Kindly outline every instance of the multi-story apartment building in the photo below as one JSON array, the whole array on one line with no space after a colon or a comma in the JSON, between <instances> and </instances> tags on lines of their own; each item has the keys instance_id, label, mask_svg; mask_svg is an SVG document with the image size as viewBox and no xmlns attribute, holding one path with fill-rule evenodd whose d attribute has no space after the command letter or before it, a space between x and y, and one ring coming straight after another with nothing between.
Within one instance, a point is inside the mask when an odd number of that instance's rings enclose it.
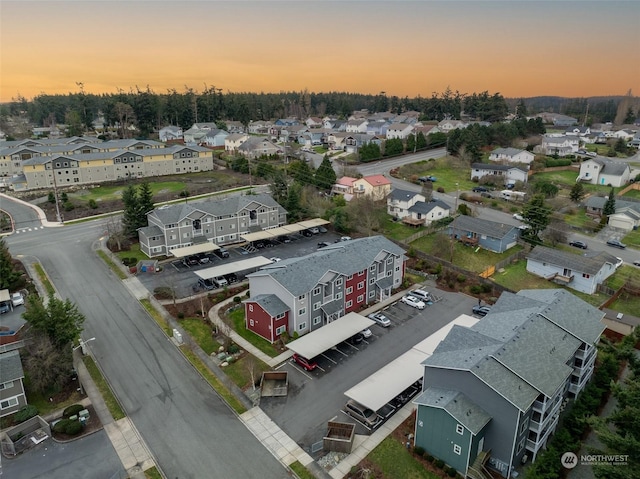
<instances>
[{"instance_id":1,"label":"multi-story apartment building","mask_svg":"<svg viewBox=\"0 0 640 479\"><path fill-rule=\"evenodd\" d=\"M23 382L24 374L18 349L0 354L0 418L16 412L26 405L27 403Z\"/></svg>"},{"instance_id":2,"label":"multi-story apartment building","mask_svg":"<svg viewBox=\"0 0 640 479\"><path fill-rule=\"evenodd\" d=\"M405 251L381 235L336 243L304 257L286 259L265 267L247 276L250 285L251 297L245 301L246 323L248 329L272 342L276 341L283 332L302 335L315 330L352 311L356 311L368 304L388 298L393 290L401 285L404 274Z\"/></svg>"},{"instance_id":3,"label":"multi-story apartment building","mask_svg":"<svg viewBox=\"0 0 640 479\"><path fill-rule=\"evenodd\" d=\"M557 427L561 406L581 392L592 375L596 358L596 345L605 327L602 321L604 313L563 289L523 290L515 294L504 292L489 314L471 328L455 326L435 350L433 355L424 361L423 392L414 402L418 405L414 443L443 460L465 477L484 477L475 460L487 459L487 466L509 479L516 465L535 459Z\"/></svg>"},{"instance_id":4,"label":"multi-story apartment building","mask_svg":"<svg viewBox=\"0 0 640 479\"><path fill-rule=\"evenodd\" d=\"M222 200L213 200L180 204L156 208L147 214L148 226L139 230L139 238L141 250L150 257L169 255L171 250L209 241L218 245L242 242L241 235L254 231L275 228L286 224L286 211L269 194L233 196Z\"/></svg>"}]
</instances>

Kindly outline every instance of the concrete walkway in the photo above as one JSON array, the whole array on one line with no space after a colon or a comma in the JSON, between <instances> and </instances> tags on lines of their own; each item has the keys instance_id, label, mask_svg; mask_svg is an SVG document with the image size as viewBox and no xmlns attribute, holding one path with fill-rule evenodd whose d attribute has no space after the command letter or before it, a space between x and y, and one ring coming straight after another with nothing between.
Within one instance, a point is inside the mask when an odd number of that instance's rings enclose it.
<instances>
[{"instance_id":1,"label":"concrete walkway","mask_svg":"<svg viewBox=\"0 0 640 479\"><path fill-rule=\"evenodd\" d=\"M154 467L155 463L150 452L133 424L128 417L115 421L108 408L101 394L84 364L78 350L74 352L74 366L78 374L78 378L103 426L130 479L145 479L144 470Z\"/></svg>"}]
</instances>

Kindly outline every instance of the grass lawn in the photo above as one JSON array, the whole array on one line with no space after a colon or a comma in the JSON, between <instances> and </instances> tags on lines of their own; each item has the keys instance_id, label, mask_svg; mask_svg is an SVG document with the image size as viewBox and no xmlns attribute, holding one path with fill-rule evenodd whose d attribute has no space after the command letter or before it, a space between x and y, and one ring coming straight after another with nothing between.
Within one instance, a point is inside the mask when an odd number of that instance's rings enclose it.
<instances>
[{"instance_id":1,"label":"grass lawn","mask_svg":"<svg viewBox=\"0 0 640 479\"><path fill-rule=\"evenodd\" d=\"M238 308L231 312L229 315L232 321L234 329L238 334L263 352L271 357L276 357L280 352L270 343L253 332L246 329L245 322L245 315L244 308Z\"/></svg>"},{"instance_id":2,"label":"grass lawn","mask_svg":"<svg viewBox=\"0 0 640 479\"><path fill-rule=\"evenodd\" d=\"M126 274L118 267L104 251L98 249L97 254L122 281L127 278Z\"/></svg>"},{"instance_id":3,"label":"grass lawn","mask_svg":"<svg viewBox=\"0 0 640 479\"><path fill-rule=\"evenodd\" d=\"M640 269L632 266L627 265L623 265L611 276L605 281L605 285L613 289L617 290L627 282L630 282L634 284L640 285Z\"/></svg>"},{"instance_id":4,"label":"grass lawn","mask_svg":"<svg viewBox=\"0 0 640 479\"><path fill-rule=\"evenodd\" d=\"M139 243L133 243L128 251L121 251L116 254L121 260L126 257L135 257L139 261L146 260L150 260L145 253L141 252Z\"/></svg>"},{"instance_id":5,"label":"grass lawn","mask_svg":"<svg viewBox=\"0 0 640 479\"><path fill-rule=\"evenodd\" d=\"M25 387L26 391L25 393L28 398L28 404L37 407L39 415L45 415L57 410L62 409L79 402L82 398L79 392L74 392L74 394L66 400L62 402L50 402L49 399L50 395L46 393L39 393L29 390L29 385L27 380L25 380Z\"/></svg>"},{"instance_id":6,"label":"grass lawn","mask_svg":"<svg viewBox=\"0 0 640 479\"><path fill-rule=\"evenodd\" d=\"M640 190L638 190L632 189L625 193L623 196L624 199L630 198L633 199L640 199Z\"/></svg>"},{"instance_id":7,"label":"grass lawn","mask_svg":"<svg viewBox=\"0 0 640 479\"><path fill-rule=\"evenodd\" d=\"M172 337L172 330L159 312L152 306L151 302L147 299L141 299L140 302L145 309L156 322L164 331L167 336Z\"/></svg>"},{"instance_id":8,"label":"grass lawn","mask_svg":"<svg viewBox=\"0 0 640 479\"><path fill-rule=\"evenodd\" d=\"M117 185L113 186L101 186L89 189L84 189L74 193L69 194L70 198L87 202L92 199L98 202L105 200L113 200L120 199L123 191L127 188L127 185ZM186 183L177 181L150 183L151 190L154 196L160 193L178 193L186 189Z\"/></svg>"},{"instance_id":9,"label":"grass lawn","mask_svg":"<svg viewBox=\"0 0 640 479\"><path fill-rule=\"evenodd\" d=\"M316 477L306 469L299 461L296 461L289 466L295 473L299 479L313 479Z\"/></svg>"},{"instance_id":10,"label":"grass lawn","mask_svg":"<svg viewBox=\"0 0 640 479\"><path fill-rule=\"evenodd\" d=\"M495 282L512 290L517 291L524 289L533 289L560 288L561 286L534 275L526 271L526 259L509 265L505 267L503 271L495 273L492 278Z\"/></svg>"},{"instance_id":11,"label":"grass lawn","mask_svg":"<svg viewBox=\"0 0 640 479\"><path fill-rule=\"evenodd\" d=\"M397 241L401 241L410 236L424 229L424 227L420 227L418 228L409 226L405 224L400 221L394 221L390 218L386 218L383 225L383 229L382 234L387 237Z\"/></svg>"},{"instance_id":12,"label":"grass lawn","mask_svg":"<svg viewBox=\"0 0 640 479\"><path fill-rule=\"evenodd\" d=\"M217 341L213 339L212 331L212 327L204 322L202 318L187 318L179 320L179 324L185 329L194 340L203 350L207 355L211 355L213 353L218 351L220 345Z\"/></svg>"},{"instance_id":13,"label":"grass lawn","mask_svg":"<svg viewBox=\"0 0 640 479\"><path fill-rule=\"evenodd\" d=\"M162 479L162 476L156 467L154 466L144 471L145 477L147 479Z\"/></svg>"},{"instance_id":14,"label":"grass lawn","mask_svg":"<svg viewBox=\"0 0 640 479\"><path fill-rule=\"evenodd\" d=\"M570 212L565 214L563 220L568 224L580 228L584 230L592 230L598 225L599 221L594 221L594 219L586 214L586 210L583 208L573 208Z\"/></svg>"},{"instance_id":15,"label":"grass lawn","mask_svg":"<svg viewBox=\"0 0 640 479\"><path fill-rule=\"evenodd\" d=\"M616 311L635 316L640 316L640 297L623 292L609 307Z\"/></svg>"},{"instance_id":16,"label":"grass lawn","mask_svg":"<svg viewBox=\"0 0 640 479\"><path fill-rule=\"evenodd\" d=\"M439 479L439 477L431 472L426 470L421 463L414 459L411 453L399 442L391 437L386 437L366 458L380 467L385 477L392 478L415 479Z\"/></svg>"},{"instance_id":17,"label":"grass lawn","mask_svg":"<svg viewBox=\"0 0 640 479\"><path fill-rule=\"evenodd\" d=\"M443 158L436 160L427 160L402 166L399 171L398 176L408 181L417 180L418 177L429 175L435 176L437 180L433 185L434 189L443 188L447 194L454 192L458 189L461 191L470 190L477 184L470 180L470 168L466 167L454 167Z\"/></svg>"},{"instance_id":18,"label":"grass lawn","mask_svg":"<svg viewBox=\"0 0 640 479\"><path fill-rule=\"evenodd\" d=\"M633 230L626 235L625 235L623 239L622 240L628 247L640 249L640 230Z\"/></svg>"},{"instance_id":19,"label":"grass lawn","mask_svg":"<svg viewBox=\"0 0 640 479\"><path fill-rule=\"evenodd\" d=\"M579 169L571 172L570 170L535 173L530 179L534 181L545 181L566 186L567 188L571 188L575 184ZM611 187L604 185L595 185L584 183L584 190L592 194L598 193L609 194ZM615 193L622 188L614 188Z\"/></svg>"},{"instance_id":20,"label":"grass lawn","mask_svg":"<svg viewBox=\"0 0 640 479\"><path fill-rule=\"evenodd\" d=\"M98 368L92 357L88 356L84 356L83 359L85 365L90 374L114 419L116 421L126 416L126 415L114 395L111 389Z\"/></svg>"},{"instance_id":21,"label":"grass lawn","mask_svg":"<svg viewBox=\"0 0 640 479\"><path fill-rule=\"evenodd\" d=\"M271 369L267 364L255 358L249 354L245 354L241 359L232 363L228 366L224 368L224 372L232 379L235 384L243 390L252 386L251 370L253 367L254 381L259 382L262 372L267 371Z\"/></svg>"},{"instance_id":22,"label":"grass lawn","mask_svg":"<svg viewBox=\"0 0 640 479\"><path fill-rule=\"evenodd\" d=\"M460 242L455 241L453 247L453 263L470 271L478 273L521 250L523 246L517 245L503 253L494 253L481 248L477 250L471 247L465 246ZM418 250L431 254L437 251L440 251L445 254L444 259L449 259L449 245L446 246L446 254L441 245L437 244L442 241L442 236L437 234L432 234L418 239L411 243L411 246ZM446 243L450 244L449 239Z\"/></svg>"},{"instance_id":23,"label":"grass lawn","mask_svg":"<svg viewBox=\"0 0 640 479\"><path fill-rule=\"evenodd\" d=\"M55 294L55 290L53 286L49 280L42 266L38 263L34 263L34 267L41 282L45 288L48 294Z\"/></svg>"}]
</instances>

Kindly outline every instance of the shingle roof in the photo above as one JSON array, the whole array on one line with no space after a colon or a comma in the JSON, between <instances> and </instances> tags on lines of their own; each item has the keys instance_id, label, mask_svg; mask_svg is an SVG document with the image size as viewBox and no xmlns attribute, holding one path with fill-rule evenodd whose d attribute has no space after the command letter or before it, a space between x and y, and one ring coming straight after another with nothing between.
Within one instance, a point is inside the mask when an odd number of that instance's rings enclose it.
<instances>
[{"instance_id":1,"label":"shingle roof","mask_svg":"<svg viewBox=\"0 0 640 479\"><path fill-rule=\"evenodd\" d=\"M383 251L400 256L404 255L404 250L383 236L373 236L333 244L306 256L294 258L279 262L276 268L266 267L246 277L269 275L295 297L304 294L312 290L327 273L332 271L346 275L351 275L364 270L370 266L378 255Z\"/></svg>"},{"instance_id":2,"label":"shingle roof","mask_svg":"<svg viewBox=\"0 0 640 479\"><path fill-rule=\"evenodd\" d=\"M406 190L397 189L393 189L388 196L390 199L400 201L407 201L413 198L417 195L424 196L419 193Z\"/></svg>"},{"instance_id":3,"label":"shingle roof","mask_svg":"<svg viewBox=\"0 0 640 479\"><path fill-rule=\"evenodd\" d=\"M635 211L640 212L640 202L631 201L627 201L616 198L615 201L616 211L627 208L631 209ZM594 196L590 196L585 202L585 206L596 209L602 209L607 200L607 197Z\"/></svg>"},{"instance_id":4,"label":"shingle roof","mask_svg":"<svg viewBox=\"0 0 640 479\"><path fill-rule=\"evenodd\" d=\"M273 294L264 294L262 295L256 295L255 297L251 297L249 301L255 302L259 304L271 317L275 317L286 312L290 309L277 295Z\"/></svg>"},{"instance_id":5,"label":"shingle roof","mask_svg":"<svg viewBox=\"0 0 640 479\"><path fill-rule=\"evenodd\" d=\"M553 265L570 269L576 272L585 273L592 275L597 274L603 267L607 263L616 265L616 257L606 252L585 252L581 254L559 250L542 246L537 246L528 254L527 259L543 263L549 263Z\"/></svg>"},{"instance_id":6,"label":"shingle roof","mask_svg":"<svg viewBox=\"0 0 640 479\"><path fill-rule=\"evenodd\" d=\"M0 380L2 383L24 378L24 374L18 349L4 353L0 354Z\"/></svg>"},{"instance_id":7,"label":"shingle roof","mask_svg":"<svg viewBox=\"0 0 640 479\"><path fill-rule=\"evenodd\" d=\"M511 157L515 156L521 153L526 152L526 150L523 150L515 148L497 148L491 152L491 155L503 155Z\"/></svg>"},{"instance_id":8,"label":"shingle roof","mask_svg":"<svg viewBox=\"0 0 640 479\"><path fill-rule=\"evenodd\" d=\"M428 202L418 201L408 209L408 211L423 214L427 214L437 207L444 209L445 211L449 211L450 209L449 205L440 200L432 200Z\"/></svg>"},{"instance_id":9,"label":"shingle roof","mask_svg":"<svg viewBox=\"0 0 640 479\"><path fill-rule=\"evenodd\" d=\"M461 392L444 389L430 387L414 400L414 403L443 409L473 434L477 435L482 429L491 420L491 416L478 406Z\"/></svg>"},{"instance_id":10,"label":"shingle roof","mask_svg":"<svg viewBox=\"0 0 640 479\"><path fill-rule=\"evenodd\" d=\"M494 163L490 164L478 163L473 163L472 166L473 169L486 170L493 170L506 171L514 169L518 169L526 172L527 170L525 167L509 165L494 164Z\"/></svg>"},{"instance_id":11,"label":"shingle roof","mask_svg":"<svg viewBox=\"0 0 640 479\"><path fill-rule=\"evenodd\" d=\"M602 157L597 157L590 160L602 166L601 172L611 175L621 175L629 169L629 164L623 162L615 161Z\"/></svg>"},{"instance_id":12,"label":"shingle roof","mask_svg":"<svg viewBox=\"0 0 640 479\"><path fill-rule=\"evenodd\" d=\"M509 224L494 222L482 219L464 215L460 215L449 225L456 230L468 231L493 238L501 238L516 227Z\"/></svg>"}]
</instances>

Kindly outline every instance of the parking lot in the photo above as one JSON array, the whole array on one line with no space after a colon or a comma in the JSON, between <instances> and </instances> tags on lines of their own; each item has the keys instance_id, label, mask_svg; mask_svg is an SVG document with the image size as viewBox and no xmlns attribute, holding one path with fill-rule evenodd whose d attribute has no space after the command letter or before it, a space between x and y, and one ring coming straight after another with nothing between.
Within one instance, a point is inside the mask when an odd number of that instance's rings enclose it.
<instances>
[{"instance_id":1,"label":"parking lot","mask_svg":"<svg viewBox=\"0 0 640 479\"><path fill-rule=\"evenodd\" d=\"M261 402L261 407L288 435L310 453L313 444L319 442L326 433L327 422L333 420L356 423L356 434L370 434L373 428L367 427L364 423L345 413L345 405L348 399L344 392L368 377L462 314L471 314L471 308L477 301L465 295L434 290L434 285L427 287L441 299L421 311L398 301L381 310L391 323L389 327L382 327L377 324L371 326L372 337L363 339L360 344L341 343L313 359L319 367L309 372L291 360L278 367L289 372L289 396L281 398L264 398ZM418 393L417 385L412 391L404 391L404 397L396 399L395 406L399 408ZM385 407L379 413L387 419L393 408Z\"/></svg>"}]
</instances>

